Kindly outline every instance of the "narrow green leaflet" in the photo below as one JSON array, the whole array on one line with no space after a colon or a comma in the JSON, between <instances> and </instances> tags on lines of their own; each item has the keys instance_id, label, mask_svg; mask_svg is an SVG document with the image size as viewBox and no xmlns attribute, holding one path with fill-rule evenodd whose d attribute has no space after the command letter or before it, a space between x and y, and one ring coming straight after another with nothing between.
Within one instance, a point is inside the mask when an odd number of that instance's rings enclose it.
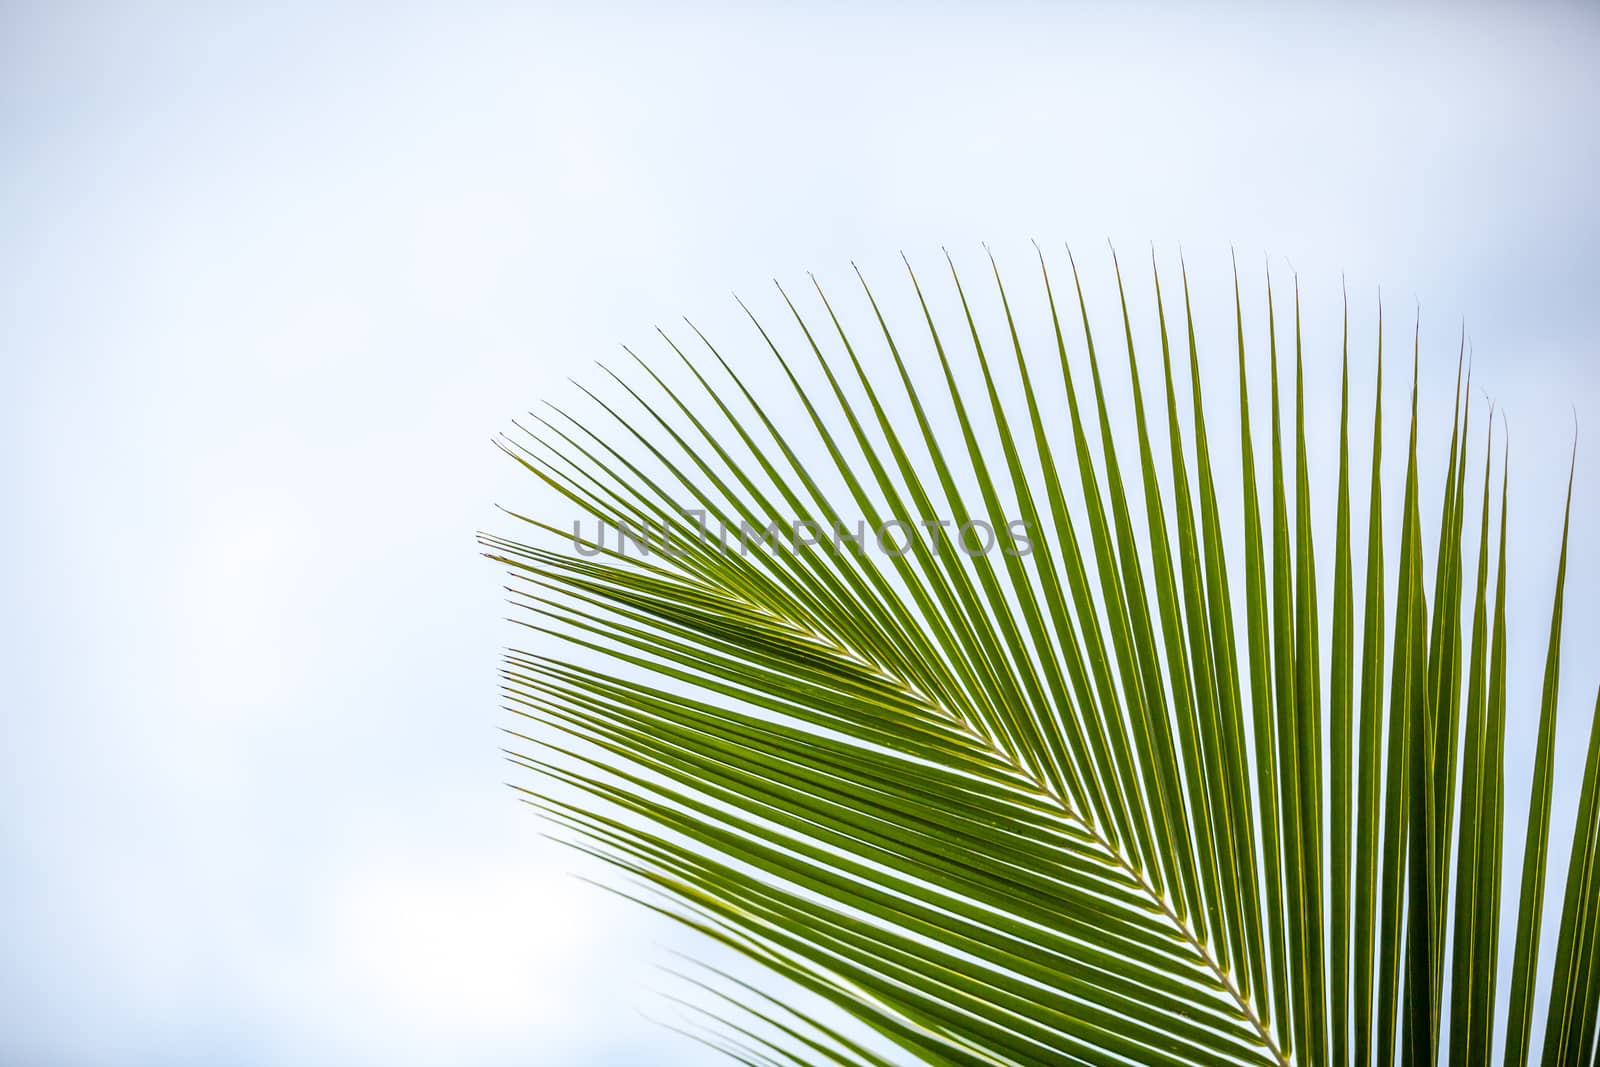
<instances>
[{"instance_id":1,"label":"narrow green leaflet","mask_svg":"<svg viewBox=\"0 0 1600 1067\"><path fill-rule=\"evenodd\" d=\"M1531 800L1517 917L1505 1062L1509 1065L1527 1063L1535 1004L1535 984L1544 901L1556 730L1556 709L1561 663L1560 644L1570 526L1571 476L1569 483L1544 674Z\"/></svg>"}]
</instances>

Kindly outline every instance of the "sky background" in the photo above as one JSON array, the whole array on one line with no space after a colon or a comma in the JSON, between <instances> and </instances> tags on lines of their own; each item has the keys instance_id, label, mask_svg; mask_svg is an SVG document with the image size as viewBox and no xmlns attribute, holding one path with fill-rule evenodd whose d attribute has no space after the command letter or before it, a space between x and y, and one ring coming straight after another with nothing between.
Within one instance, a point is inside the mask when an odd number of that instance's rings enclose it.
<instances>
[{"instance_id":1,"label":"sky background","mask_svg":"<svg viewBox=\"0 0 1600 1067\"><path fill-rule=\"evenodd\" d=\"M472 536L533 491L489 439L576 374L688 312L735 355L757 356L728 291L775 315L770 277L801 284L808 269L843 288L850 259L893 279L899 249L932 270L942 244L974 271L987 240L1010 271L1030 269L1032 247L1183 251L1220 308L1230 241L1246 264L1300 271L1325 358L1336 340L1339 275L1369 323L1379 285L1399 321L1422 307L1424 396L1446 407L1462 317L1475 344L1475 382L1504 409L1511 437L1514 551L1508 853L1519 833L1574 409L1582 415L1569 587L1561 768L1575 769L1594 684L1600 609L1597 286L1600 19L1576 5L1395 15L1232 8L1204 17L1151 6L1116 16L1031 5L746 13L409 5L5 5L0 11L0 547L0 1061L37 1064L677 1064L706 1056L644 1020L665 931L581 884L503 784L495 674L507 627L495 568L478 558ZM1311 374L1315 479L1329 487L1336 369L1323 357ZM1564 852L1572 814L1559 798L1551 836Z\"/></svg>"}]
</instances>

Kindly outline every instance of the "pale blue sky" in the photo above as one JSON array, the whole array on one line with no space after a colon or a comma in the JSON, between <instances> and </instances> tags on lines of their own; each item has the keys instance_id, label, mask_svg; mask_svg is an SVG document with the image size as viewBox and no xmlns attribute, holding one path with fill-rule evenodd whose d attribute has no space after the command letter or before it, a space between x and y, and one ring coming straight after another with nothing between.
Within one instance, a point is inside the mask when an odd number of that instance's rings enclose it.
<instances>
[{"instance_id":1,"label":"pale blue sky","mask_svg":"<svg viewBox=\"0 0 1600 1067\"><path fill-rule=\"evenodd\" d=\"M48 1064L548 1064L704 1062L701 1054L641 1020L664 930L581 887L501 784L495 669L507 633L493 569L476 558L471 535L532 490L488 440L578 370L686 312L753 358L729 289L766 301L768 278L844 280L849 259L890 278L900 248L931 266L942 243L975 264L980 240L1020 271L1040 242L1187 252L1201 282L1217 283L1232 241L1245 261L1301 270L1327 340L1340 271L1367 311L1379 284L1402 319L1418 301L1427 326L1423 385L1445 404L1458 320L1467 317L1481 386L1506 410L1513 446L1513 539L1527 599L1513 603L1510 831L1518 833L1573 407L1585 414L1575 506L1563 712L1577 723L1593 699L1600 579L1596 249L1600 19L1571 5L1516 12L1279 15L1263 5L1203 18L1152 7L1118 17L1024 5L847 14L826 5L781 15L427 6L44 5L0 7L0 488L11 505L0 533L0 663L7 688L0 749L0 1061ZM1553 835L1564 847L1571 814L1558 804Z\"/></svg>"}]
</instances>

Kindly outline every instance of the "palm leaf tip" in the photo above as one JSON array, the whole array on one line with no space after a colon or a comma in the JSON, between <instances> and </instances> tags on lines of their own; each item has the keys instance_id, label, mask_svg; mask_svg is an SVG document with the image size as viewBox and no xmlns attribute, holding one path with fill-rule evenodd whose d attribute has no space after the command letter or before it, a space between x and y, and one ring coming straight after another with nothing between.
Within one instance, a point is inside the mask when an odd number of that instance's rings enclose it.
<instances>
[{"instance_id":1,"label":"palm leaf tip","mask_svg":"<svg viewBox=\"0 0 1600 1067\"><path fill-rule=\"evenodd\" d=\"M1181 318L1152 264L1150 337L1114 260L1116 346L1106 350L1075 262L1069 307L1060 308L1043 251L1036 282L1006 284L992 255L978 285L947 258L948 278L908 276L904 293L872 290L859 270L849 293L778 294L780 317L754 324L750 357L661 335L664 360L643 352L584 397L594 413L554 411L497 443L558 501L525 522L529 541L483 535L483 552L506 568L530 649L508 653L503 674L513 760L534 777L520 788L559 835L626 881L628 894L769 977L771 985L712 968L689 976L671 1025L742 1063L891 1064L1443 1062L1527 1062L1537 1032L1546 1062L1589 1062L1600 997L1600 717L1591 736L1561 899L1546 901L1567 539L1564 525L1549 632L1525 859L1503 885L1507 684L1506 469L1502 458L1497 523L1488 435L1477 480L1470 382L1457 403L1442 494L1423 484L1418 462L1419 335L1404 456L1384 489L1380 314L1370 454L1355 455L1352 403L1364 358L1344 316L1332 532L1312 529L1320 500L1309 380L1328 352L1303 331L1299 285L1249 313L1235 273L1231 383L1213 381L1183 264ZM1399 555L1386 566L1382 506L1399 500ZM1239 431L1236 454L1214 453L1208 427ZM1560 916L1555 945L1538 944L1545 911ZM1028 551L1001 551L1013 522L1026 532ZM1498 975L1502 931L1512 947L1509 978ZM1553 960L1554 987L1539 988L1539 960ZM897 522L907 535L888 546L875 532Z\"/></svg>"}]
</instances>

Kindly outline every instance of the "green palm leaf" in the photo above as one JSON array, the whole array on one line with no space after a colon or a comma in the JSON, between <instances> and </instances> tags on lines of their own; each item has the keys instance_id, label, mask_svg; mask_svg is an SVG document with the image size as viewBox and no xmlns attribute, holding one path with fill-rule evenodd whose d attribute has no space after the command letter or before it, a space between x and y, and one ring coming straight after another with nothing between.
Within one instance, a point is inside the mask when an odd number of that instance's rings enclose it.
<instances>
[{"instance_id":1,"label":"green palm leaf","mask_svg":"<svg viewBox=\"0 0 1600 1067\"><path fill-rule=\"evenodd\" d=\"M1548 990L1537 983L1549 839L1566 533L1551 618L1526 858L1509 894L1502 884L1506 713L1506 484L1502 460L1497 559L1491 561L1492 445L1485 444L1482 483L1469 478L1470 384L1458 396L1435 551L1424 554L1414 368L1395 584L1384 567L1381 403L1374 416L1363 597L1357 601L1347 327L1343 361L1329 616L1320 607L1298 286L1293 301L1294 396L1280 397L1278 368L1290 345L1267 284L1270 435L1259 463L1251 412L1244 307L1234 275L1241 516L1226 515L1217 483L1234 460L1212 455L1187 275L1177 346L1152 268L1163 387L1147 396L1120 267L1122 357L1103 361L1074 264L1075 312L1060 310L1042 254L1039 280L1054 346L1027 345L997 268L990 271L1007 329L985 333L951 264L948 291L958 312L943 321L913 274L914 337L894 329L863 279L858 297L876 335L850 337L821 288L807 313L783 294L797 349L752 320L783 395L763 399L696 329L695 356L663 333L665 363L639 360L639 384L611 375L628 407L594 399L598 416L541 415L500 447L581 512L655 541L594 540L530 516L531 544L484 534L485 553L508 568L531 650L508 653L503 691L529 725L513 731L510 759L538 776L523 792L568 842L626 876L618 890L763 967L788 993L712 969L687 974L684 1032L740 1062L870 1064L1489 1062L1498 993L1509 995L1505 1062L1525 1063L1542 1012L1544 1063L1592 1061L1600 978L1600 716L1591 735ZM1127 372L1134 445L1116 436L1107 378ZM1497 981L1503 900L1514 899L1512 974ZM879 546L874 530L913 523Z\"/></svg>"}]
</instances>

